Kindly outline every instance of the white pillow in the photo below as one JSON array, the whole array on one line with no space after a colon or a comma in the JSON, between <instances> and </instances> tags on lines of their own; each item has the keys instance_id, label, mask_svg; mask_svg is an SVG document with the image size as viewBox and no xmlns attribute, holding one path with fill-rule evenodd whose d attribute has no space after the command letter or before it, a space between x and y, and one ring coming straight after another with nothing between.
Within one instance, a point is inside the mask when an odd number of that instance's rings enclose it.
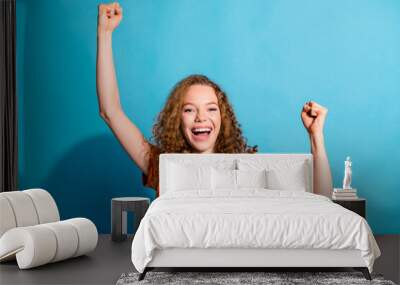
<instances>
[{"instance_id":1,"label":"white pillow","mask_svg":"<svg viewBox=\"0 0 400 285\"><path fill-rule=\"evenodd\" d=\"M306 188L305 188L307 184L305 178L304 170L300 167L297 168L281 170L281 171L274 170L270 170L266 171L267 185L267 189L278 190L286 190L301 191L306 192Z\"/></svg>"},{"instance_id":2,"label":"white pillow","mask_svg":"<svg viewBox=\"0 0 400 285\"><path fill-rule=\"evenodd\" d=\"M266 170L264 169L262 170L236 170L237 178L237 187L240 188L267 188L267 181Z\"/></svg>"},{"instance_id":3,"label":"white pillow","mask_svg":"<svg viewBox=\"0 0 400 285\"><path fill-rule=\"evenodd\" d=\"M214 190L223 189L237 190L236 189L236 170L226 169L217 169L213 167L212 170L212 176L213 186L212 186Z\"/></svg>"},{"instance_id":4,"label":"white pillow","mask_svg":"<svg viewBox=\"0 0 400 285\"><path fill-rule=\"evenodd\" d=\"M238 162L238 168L241 170L260 170L265 169L266 171L267 188L275 190L285 190L306 191L306 186L313 182L308 181L307 173L309 173L308 165L306 160L278 159L274 160L270 160L256 159L250 160L240 159Z\"/></svg>"},{"instance_id":5,"label":"white pillow","mask_svg":"<svg viewBox=\"0 0 400 285\"><path fill-rule=\"evenodd\" d=\"M266 170L237 170L221 169L217 169L213 168L212 172L213 174L212 178L214 190L225 189L236 190L242 188L267 188L266 174Z\"/></svg>"},{"instance_id":6,"label":"white pillow","mask_svg":"<svg viewBox=\"0 0 400 285\"><path fill-rule=\"evenodd\" d=\"M168 163L168 172L167 185L168 191L181 191L197 189L206 189L210 190L212 187L212 181L211 177L212 173L211 171L211 167L207 166L192 166L188 167L184 165L173 163Z\"/></svg>"}]
</instances>

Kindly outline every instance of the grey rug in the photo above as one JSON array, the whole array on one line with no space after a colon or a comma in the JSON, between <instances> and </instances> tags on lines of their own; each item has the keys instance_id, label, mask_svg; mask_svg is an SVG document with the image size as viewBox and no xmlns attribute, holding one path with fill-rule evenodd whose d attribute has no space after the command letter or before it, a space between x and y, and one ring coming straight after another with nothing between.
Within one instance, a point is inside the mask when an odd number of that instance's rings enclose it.
<instances>
[{"instance_id":1,"label":"grey rug","mask_svg":"<svg viewBox=\"0 0 400 285\"><path fill-rule=\"evenodd\" d=\"M146 284L155 284L159 285L168 284L176 285L191 284L221 284L225 285L240 284L282 284L286 285L293 284L326 284L330 285L363 284L373 284L396 285L391 281L383 279L382 275L371 274L373 280L369 281L365 279L361 272L163 272L149 271L142 281L138 281L139 273L123 273L116 284L121 285Z\"/></svg>"}]
</instances>

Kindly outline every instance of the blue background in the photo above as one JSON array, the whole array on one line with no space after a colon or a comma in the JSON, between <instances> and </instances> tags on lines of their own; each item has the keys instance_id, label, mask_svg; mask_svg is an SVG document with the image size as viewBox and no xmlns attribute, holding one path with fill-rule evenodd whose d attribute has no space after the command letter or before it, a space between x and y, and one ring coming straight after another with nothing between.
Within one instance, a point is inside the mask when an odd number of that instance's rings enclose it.
<instances>
[{"instance_id":1,"label":"blue background","mask_svg":"<svg viewBox=\"0 0 400 285\"><path fill-rule=\"evenodd\" d=\"M326 146L330 160L335 187L341 187L345 156L350 155L353 160L353 185L366 200L368 220L374 232L379 234L400 233L400 190L399 186L400 136L400 1L341 0L321 1L236 1L230 0L178 1L120 0L124 13L124 18L114 34L113 47L122 105L126 113L148 139L155 119L173 85L185 76L195 73L205 74L221 85L228 94L249 144L258 144L261 152L283 153L310 152L309 140L299 117L302 104L311 99L327 107L329 112L325 127ZM19 189L42 187L51 192L58 204L62 219L79 216L91 218L102 233L110 232L110 198L118 196L145 196L154 199L154 191L141 185L141 173L125 152L99 115L95 84L97 5L100 1L56 0L17 0L17 86L19 110Z\"/></svg>"}]
</instances>

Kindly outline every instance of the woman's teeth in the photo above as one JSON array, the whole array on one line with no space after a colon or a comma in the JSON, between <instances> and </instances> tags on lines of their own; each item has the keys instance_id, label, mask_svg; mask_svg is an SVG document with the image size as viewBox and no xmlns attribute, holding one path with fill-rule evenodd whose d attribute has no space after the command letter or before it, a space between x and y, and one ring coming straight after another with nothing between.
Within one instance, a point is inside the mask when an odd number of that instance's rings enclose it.
<instances>
[{"instance_id":1,"label":"woman's teeth","mask_svg":"<svg viewBox=\"0 0 400 285\"><path fill-rule=\"evenodd\" d=\"M200 142L209 140L210 134L212 130L211 128L195 128L193 129L192 130L193 138L194 140Z\"/></svg>"},{"instance_id":2,"label":"woman's teeth","mask_svg":"<svg viewBox=\"0 0 400 285\"><path fill-rule=\"evenodd\" d=\"M196 135L202 133L208 133L208 135L211 131L211 128L195 128L191 130L193 131L192 132Z\"/></svg>"}]
</instances>

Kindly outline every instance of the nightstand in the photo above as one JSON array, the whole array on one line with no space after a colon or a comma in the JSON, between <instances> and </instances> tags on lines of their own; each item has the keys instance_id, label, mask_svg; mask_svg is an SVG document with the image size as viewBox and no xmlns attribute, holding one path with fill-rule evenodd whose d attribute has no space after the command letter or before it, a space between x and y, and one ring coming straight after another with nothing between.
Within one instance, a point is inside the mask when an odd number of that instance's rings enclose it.
<instances>
[{"instance_id":1,"label":"nightstand","mask_svg":"<svg viewBox=\"0 0 400 285\"><path fill-rule=\"evenodd\" d=\"M150 204L150 200L148 198L140 197L121 197L119 198L113 198L111 201L111 214L112 222L111 221L112 234L111 235L112 241L124 241L127 237L127 211L133 212L135 216L135 233Z\"/></svg>"},{"instance_id":2,"label":"nightstand","mask_svg":"<svg viewBox=\"0 0 400 285\"><path fill-rule=\"evenodd\" d=\"M362 198L354 198L356 199L348 200L332 199L333 202L338 204L345 208L354 212L366 219L366 199Z\"/></svg>"}]
</instances>

